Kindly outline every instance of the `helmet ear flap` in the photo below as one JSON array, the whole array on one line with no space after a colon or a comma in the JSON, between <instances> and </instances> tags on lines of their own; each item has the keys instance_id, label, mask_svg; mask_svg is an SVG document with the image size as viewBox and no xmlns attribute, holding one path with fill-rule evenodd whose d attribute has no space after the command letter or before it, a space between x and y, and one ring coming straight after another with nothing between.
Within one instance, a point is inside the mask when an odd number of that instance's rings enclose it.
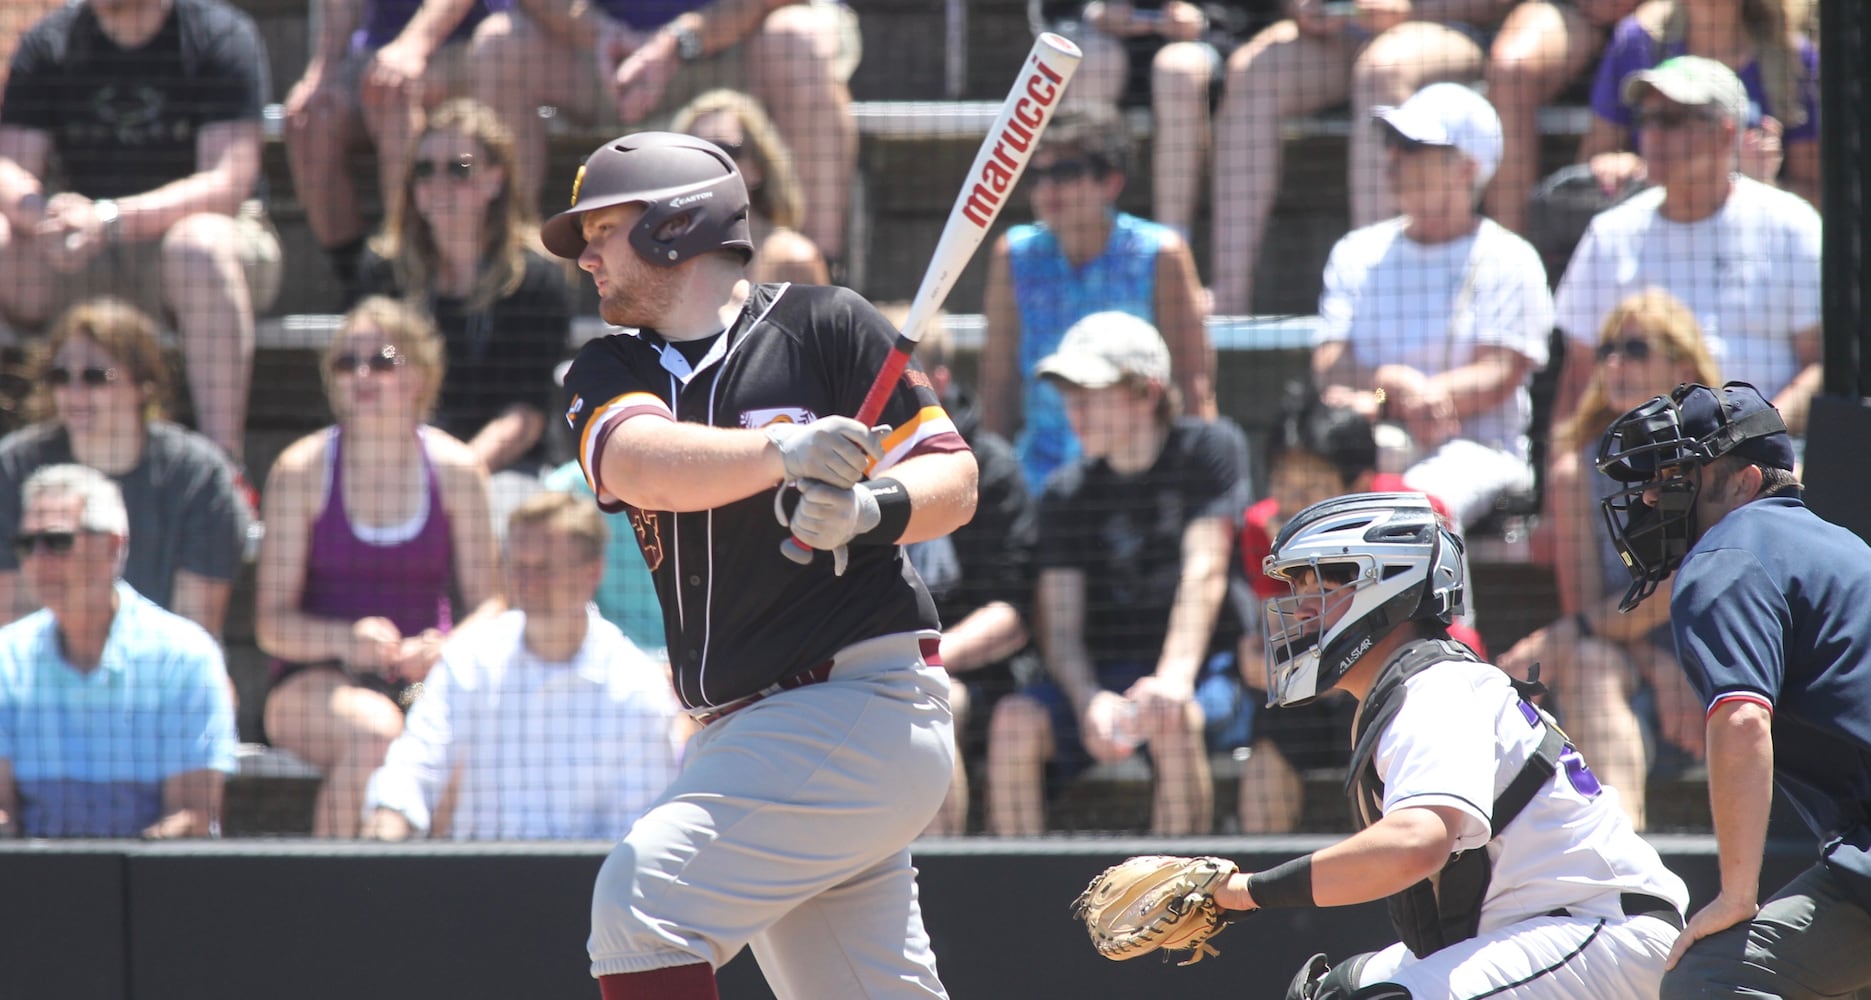
<instances>
[{"instance_id":1,"label":"helmet ear flap","mask_svg":"<svg viewBox=\"0 0 1871 1000\"><path fill-rule=\"evenodd\" d=\"M1436 532L1436 544L1425 582L1425 616L1434 618L1446 627L1456 618L1467 613L1465 546L1460 537L1447 529L1439 527Z\"/></svg>"},{"instance_id":2,"label":"helmet ear flap","mask_svg":"<svg viewBox=\"0 0 1871 1000\"><path fill-rule=\"evenodd\" d=\"M649 238L658 244L672 244L695 229L697 221L697 213L693 211L685 211L666 218L656 225Z\"/></svg>"}]
</instances>

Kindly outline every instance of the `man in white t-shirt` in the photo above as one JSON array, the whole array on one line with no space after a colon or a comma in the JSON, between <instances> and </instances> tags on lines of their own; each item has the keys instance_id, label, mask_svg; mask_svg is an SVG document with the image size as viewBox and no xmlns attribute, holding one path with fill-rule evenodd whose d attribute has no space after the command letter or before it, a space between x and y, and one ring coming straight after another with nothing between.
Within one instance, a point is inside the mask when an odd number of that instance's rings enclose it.
<instances>
[{"instance_id":1,"label":"man in white t-shirt","mask_svg":"<svg viewBox=\"0 0 1871 1000\"><path fill-rule=\"evenodd\" d=\"M400 734L366 788L363 836L389 840L446 835L457 839L617 839L659 798L677 772L682 728L666 668L599 615L592 601L605 567L606 527L597 508L571 493L540 492L522 502L509 518L506 557L512 611L453 635ZM455 791L452 815L437 810L451 784Z\"/></svg>"},{"instance_id":2,"label":"man in white t-shirt","mask_svg":"<svg viewBox=\"0 0 1871 1000\"><path fill-rule=\"evenodd\" d=\"M1262 872L1232 875L1214 899L1226 909L1339 906L1386 898L1400 943L1331 964L1315 955L1295 979L1287 1000L1394 1000L1493 997L1508 1000L1654 1000L1689 892L1627 821L1612 789L1601 786L1551 718L1525 700L1538 686L1521 684L1448 637L1447 626L1465 603L1461 546L1420 493L1366 493L1326 500L1297 513L1283 528L1265 565L1267 575L1290 586L1292 593L1270 600L1266 640L1269 704L1302 705L1337 687L1360 701L1351 763L1360 832L1328 847Z\"/></svg>"},{"instance_id":3,"label":"man in white t-shirt","mask_svg":"<svg viewBox=\"0 0 1871 1000\"><path fill-rule=\"evenodd\" d=\"M1441 497L1464 526L1485 515L1501 493L1529 489L1533 483L1526 436L1531 410L1527 385L1531 372L1546 363L1553 308L1539 255L1525 240L1477 214L1474 208L1502 155L1500 119L1484 97L1456 83L1426 86L1399 107L1376 109L1389 157L1387 176L1403 215L1343 236L1329 257L1320 308L1323 324L1314 348L1313 371L1327 404L1351 406L1371 418L1393 421L1408 431L1412 445L1402 471L1408 486Z\"/></svg>"},{"instance_id":4,"label":"man in white t-shirt","mask_svg":"<svg viewBox=\"0 0 1871 1000\"><path fill-rule=\"evenodd\" d=\"M1802 435L1809 401L1821 382L1821 218L1801 197L1735 173L1738 129L1746 120L1749 99L1738 77L1721 62L1685 55L1628 76L1622 84L1624 100L1635 108L1652 188L1595 217L1573 256L1557 291L1557 321L1570 344L1559 413L1568 412L1589 374L1600 325L1622 299L1651 285L1667 290L1692 308L1723 377L1751 382L1771 397L1795 435Z\"/></svg>"}]
</instances>

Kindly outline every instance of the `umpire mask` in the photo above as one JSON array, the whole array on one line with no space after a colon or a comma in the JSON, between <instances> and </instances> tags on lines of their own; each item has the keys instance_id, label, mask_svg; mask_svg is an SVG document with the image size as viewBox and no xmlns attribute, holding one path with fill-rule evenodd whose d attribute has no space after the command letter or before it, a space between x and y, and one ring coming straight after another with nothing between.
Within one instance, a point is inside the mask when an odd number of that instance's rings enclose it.
<instances>
[{"instance_id":1,"label":"umpire mask","mask_svg":"<svg viewBox=\"0 0 1871 1000\"><path fill-rule=\"evenodd\" d=\"M1791 470L1794 462L1791 440L1777 410L1751 384L1731 381L1718 390L1701 384L1681 384L1667 397L1657 396L1616 419L1601 440L1597 461L1600 471L1623 486L1600 501L1608 531L1633 581L1619 607L1627 613L1652 593L1679 566L1705 527L1699 524L1696 505L1701 483L1694 470L1732 452L1751 463Z\"/></svg>"}]
</instances>

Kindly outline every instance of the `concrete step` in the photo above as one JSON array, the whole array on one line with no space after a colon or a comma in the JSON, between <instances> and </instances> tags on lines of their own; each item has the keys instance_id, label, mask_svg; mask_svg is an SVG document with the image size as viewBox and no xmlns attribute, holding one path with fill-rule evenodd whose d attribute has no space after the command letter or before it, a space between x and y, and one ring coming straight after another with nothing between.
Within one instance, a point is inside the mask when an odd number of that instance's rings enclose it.
<instances>
[{"instance_id":1,"label":"concrete step","mask_svg":"<svg viewBox=\"0 0 1871 1000\"><path fill-rule=\"evenodd\" d=\"M284 836L305 836L311 834L315 800L321 777L317 770L285 751L251 742L242 744L237 753L237 773L226 782L223 806L222 834L231 837Z\"/></svg>"}]
</instances>

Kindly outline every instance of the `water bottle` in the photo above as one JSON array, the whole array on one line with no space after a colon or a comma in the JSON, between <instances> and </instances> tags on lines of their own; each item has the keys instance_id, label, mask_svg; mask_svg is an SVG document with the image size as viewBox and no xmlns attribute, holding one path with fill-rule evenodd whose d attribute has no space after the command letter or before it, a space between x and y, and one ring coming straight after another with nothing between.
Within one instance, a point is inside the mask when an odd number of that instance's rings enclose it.
<instances>
[{"instance_id":1,"label":"water bottle","mask_svg":"<svg viewBox=\"0 0 1871 1000\"><path fill-rule=\"evenodd\" d=\"M1138 704L1128 699L1123 699L1115 711L1112 729L1112 742L1126 751L1135 750L1142 742L1142 737Z\"/></svg>"}]
</instances>

